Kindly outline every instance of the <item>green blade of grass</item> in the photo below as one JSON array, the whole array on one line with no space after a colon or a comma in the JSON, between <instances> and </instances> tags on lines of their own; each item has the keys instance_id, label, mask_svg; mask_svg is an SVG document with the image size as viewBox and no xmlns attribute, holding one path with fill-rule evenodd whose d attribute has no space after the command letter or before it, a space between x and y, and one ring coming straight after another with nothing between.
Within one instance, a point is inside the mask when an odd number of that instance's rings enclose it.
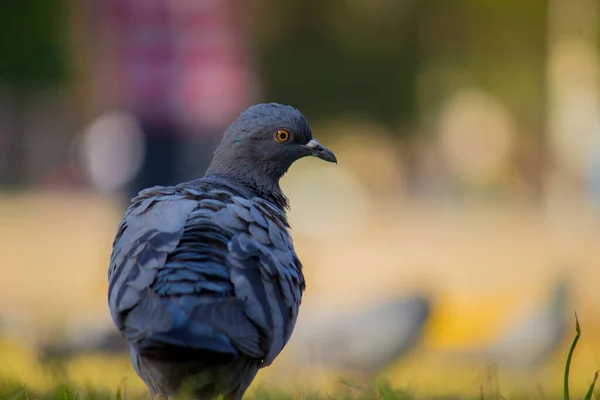
<instances>
[{"instance_id":1,"label":"green blade of grass","mask_svg":"<svg viewBox=\"0 0 600 400\"><path fill-rule=\"evenodd\" d=\"M564 380L564 400L570 400L569 385L569 375L571 362L573 354L581 334L581 331L577 315L575 312L576 328L575 326L576 331L576 335L573 341L570 349L568 355L565 367Z\"/></svg>"},{"instance_id":2,"label":"green blade of grass","mask_svg":"<svg viewBox=\"0 0 600 400\"><path fill-rule=\"evenodd\" d=\"M596 371L593 380L585 397L584 400L591 400L594 393L595 384L596 384L600 371Z\"/></svg>"}]
</instances>

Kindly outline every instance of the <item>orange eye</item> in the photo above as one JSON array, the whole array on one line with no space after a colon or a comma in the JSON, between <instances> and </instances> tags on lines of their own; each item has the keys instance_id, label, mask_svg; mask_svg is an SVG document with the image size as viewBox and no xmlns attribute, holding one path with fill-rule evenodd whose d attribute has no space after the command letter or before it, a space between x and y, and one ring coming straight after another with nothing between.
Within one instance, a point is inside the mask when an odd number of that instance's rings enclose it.
<instances>
[{"instance_id":1,"label":"orange eye","mask_svg":"<svg viewBox=\"0 0 600 400\"><path fill-rule=\"evenodd\" d=\"M279 142L284 143L289 141L291 137L291 135L288 130L284 129L279 129L276 133L276 138Z\"/></svg>"}]
</instances>

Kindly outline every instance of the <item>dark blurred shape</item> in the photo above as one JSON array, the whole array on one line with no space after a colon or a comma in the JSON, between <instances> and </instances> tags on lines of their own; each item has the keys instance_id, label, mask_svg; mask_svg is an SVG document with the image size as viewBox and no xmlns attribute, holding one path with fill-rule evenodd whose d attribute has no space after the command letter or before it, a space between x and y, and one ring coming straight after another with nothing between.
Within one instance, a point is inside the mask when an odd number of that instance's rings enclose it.
<instances>
[{"instance_id":1,"label":"dark blurred shape","mask_svg":"<svg viewBox=\"0 0 600 400\"><path fill-rule=\"evenodd\" d=\"M271 98L296 106L312 121L334 116L359 115L371 117L391 127L404 127L410 123L417 109L416 95L417 75L420 64L419 25L425 16L419 2L410 0L382 1L325 2L318 0L288 1L261 0L262 7L257 16L261 20L254 26L258 37L260 57L265 74L264 78ZM408 134L408 130L402 130L397 134Z\"/></svg>"},{"instance_id":2,"label":"dark blurred shape","mask_svg":"<svg viewBox=\"0 0 600 400\"><path fill-rule=\"evenodd\" d=\"M0 1L0 186L12 187L23 184L27 179L29 142L34 140L31 136L31 124L29 110L34 107L37 99L46 91L64 87L70 77L67 28L67 2L63 0L25 0L21 1Z\"/></svg>"},{"instance_id":3,"label":"dark blurred shape","mask_svg":"<svg viewBox=\"0 0 600 400\"><path fill-rule=\"evenodd\" d=\"M68 340L61 340L50 342L40 343L38 346L38 354L41 361L44 362L67 361L75 357L88 354L121 355L129 355L129 346L121 334L116 329L107 329L100 331L86 332L78 337L73 337Z\"/></svg>"},{"instance_id":4,"label":"dark blurred shape","mask_svg":"<svg viewBox=\"0 0 600 400\"><path fill-rule=\"evenodd\" d=\"M0 3L0 64L0 83L24 90L36 86L40 88L51 87L65 84L69 75L68 66L68 2L64 0L22 0L20 1L4 1Z\"/></svg>"},{"instance_id":5,"label":"dark blurred shape","mask_svg":"<svg viewBox=\"0 0 600 400\"><path fill-rule=\"evenodd\" d=\"M157 185L171 185L203 176L225 127L247 106L251 96L252 79L248 47L245 3L233 0L227 1L201 0L193 1L173 0L106 0L92 5L100 8L101 14L105 19L104 32L108 36L111 61L105 83L114 86L117 102L134 114L145 137L145 152L140 171L130 185L128 193L131 197L141 189Z\"/></svg>"},{"instance_id":6,"label":"dark blurred shape","mask_svg":"<svg viewBox=\"0 0 600 400\"><path fill-rule=\"evenodd\" d=\"M415 294L387 300L372 305L352 314L341 318L330 315L309 316L299 323L294 339L295 357L302 363L319 365L369 374L375 374L413 350L421 339L431 312L432 304L429 298L419 294Z\"/></svg>"}]
</instances>

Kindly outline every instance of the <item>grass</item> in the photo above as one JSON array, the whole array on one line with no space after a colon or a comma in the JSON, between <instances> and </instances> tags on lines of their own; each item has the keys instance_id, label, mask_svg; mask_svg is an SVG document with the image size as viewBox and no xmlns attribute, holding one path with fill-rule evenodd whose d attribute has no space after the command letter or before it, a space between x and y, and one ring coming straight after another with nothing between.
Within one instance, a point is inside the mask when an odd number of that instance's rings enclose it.
<instances>
[{"instance_id":1,"label":"grass","mask_svg":"<svg viewBox=\"0 0 600 400\"><path fill-rule=\"evenodd\" d=\"M341 384L338 393L294 393L275 390L269 390L260 388L248 394L245 398L256 400L293 400L297 399L312 400L404 400L421 399L425 398L405 390L394 388L386 382L379 382L363 388L352 387ZM125 384L113 392L91 388L77 388L70 384L61 384L50 390L42 393L29 390L25 385L14 382L2 382L0 386L0 400L84 400L82 399L99 400L150 399L149 395L134 397L127 396ZM437 397L437 399L448 399L456 397ZM183 400L187 396L178 396L178 400Z\"/></svg>"},{"instance_id":2,"label":"grass","mask_svg":"<svg viewBox=\"0 0 600 400\"><path fill-rule=\"evenodd\" d=\"M395 388L386 381L376 381L363 386L349 380L339 379L337 389L332 392L289 392L260 387L247 394L246 399L261 400L414 400L430 399L434 400L508 400L533 399L537 400L560 399L559 395L554 396L546 394L540 387L537 393L523 393L505 397L501 393L497 378L497 371L490 367L487 381L481 387L480 396L466 397L452 394L433 396L421 395L416 392L401 388ZM51 390L42 391L29 389L26 384L14 381L0 380L0 400L109 400L142 399L150 399L149 395L134 396L128 395L125 380L114 390L99 389L94 387L81 387L69 382L57 374L57 383ZM564 369L563 390L563 400L575 400L580 398L572 397L569 382L572 359L581 335L581 326L575 313L575 335L567 356ZM583 400L600 400L600 392L596 391L595 387L600 371L596 371ZM178 396L183 400L187 396Z\"/></svg>"},{"instance_id":3,"label":"grass","mask_svg":"<svg viewBox=\"0 0 600 400\"><path fill-rule=\"evenodd\" d=\"M573 355L578 342L581 335L581 330L578 318L575 312L575 328L576 334L574 338L568 354L565 366L564 381L564 400L571 400L569 384L569 376L572 358ZM590 386L583 400L591 400L594 393L595 385L598 379L598 375L600 371L595 371L594 377ZM600 396L596 395L596 398L599 398Z\"/></svg>"}]
</instances>

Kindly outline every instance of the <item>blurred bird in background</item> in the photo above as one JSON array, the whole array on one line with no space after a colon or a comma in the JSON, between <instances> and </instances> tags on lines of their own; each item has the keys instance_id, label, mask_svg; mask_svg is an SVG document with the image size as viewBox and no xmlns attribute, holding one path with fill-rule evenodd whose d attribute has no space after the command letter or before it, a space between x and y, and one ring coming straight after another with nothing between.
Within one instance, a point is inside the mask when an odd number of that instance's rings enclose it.
<instances>
[{"instance_id":1,"label":"blurred bird in background","mask_svg":"<svg viewBox=\"0 0 600 400\"><path fill-rule=\"evenodd\" d=\"M504 323L505 328L498 334L496 339L488 346L483 348L461 351L453 355L452 359L470 362L475 361L483 361L496 365L501 368L522 371L533 371L540 367L554 355L564 341L570 322L569 318L571 315L569 307L571 303L572 285L567 276L562 276L550 287L543 304L539 305L537 309L531 310L524 309L514 314L512 318Z\"/></svg>"},{"instance_id":2,"label":"blurred bird in background","mask_svg":"<svg viewBox=\"0 0 600 400\"><path fill-rule=\"evenodd\" d=\"M431 299L421 294L410 294L394 298L389 298L367 306L360 310L356 310L341 317L337 316L335 311L324 312L305 310L299 321L296 334L290 346L294 349L294 359L303 365L320 365L344 371L355 372L366 377L371 377L407 354L416 347L420 340L431 314L432 306Z\"/></svg>"},{"instance_id":3,"label":"blurred bird in background","mask_svg":"<svg viewBox=\"0 0 600 400\"><path fill-rule=\"evenodd\" d=\"M587 167L587 186L590 199L598 212L600 209L600 139L594 144L592 156L590 157L589 164ZM600 125L596 129L600 131Z\"/></svg>"},{"instance_id":4,"label":"blurred bird in background","mask_svg":"<svg viewBox=\"0 0 600 400\"><path fill-rule=\"evenodd\" d=\"M65 1L54 1L34 0L27 2L3 3L0 12L0 97L0 189L21 189L38 180L31 168L31 161L35 160L42 169L49 170L52 166L51 158L43 152L36 152L35 144L46 150L53 144L67 136L73 127L67 116L71 115L62 101L67 98L65 88L74 76L69 62L69 43L65 34L68 30L69 4Z\"/></svg>"},{"instance_id":5,"label":"blurred bird in background","mask_svg":"<svg viewBox=\"0 0 600 400\"><path fill-rule=\"evenodd\" d=\"M129 353L129 346L121 334L113 329L107 330L82 329L73 332L65 338L49 342L48 341L37 343L37 351L38 357L41 362L65 362L79 356L98 354L109 355L113 354L118 355L125 355Z\"/></svg>"},{"instance_id":6,"label":"blurred bird in background","mask_svg":"<svg viewBox=\"0 0 600 400\"><path fill-rule=\"evenodd\" d=\"M572 314L569 309L570 297L572 289L571 284L566 278L561 278L548 290L547 297L537 310L532 311L526 315L517 315L507 324L507 328L499 335L497 340L486 351L489 360L500 365L533 368L540 366L551 357L563 342L569 323L569 318Z\"/></svg>"}]
</instances>

